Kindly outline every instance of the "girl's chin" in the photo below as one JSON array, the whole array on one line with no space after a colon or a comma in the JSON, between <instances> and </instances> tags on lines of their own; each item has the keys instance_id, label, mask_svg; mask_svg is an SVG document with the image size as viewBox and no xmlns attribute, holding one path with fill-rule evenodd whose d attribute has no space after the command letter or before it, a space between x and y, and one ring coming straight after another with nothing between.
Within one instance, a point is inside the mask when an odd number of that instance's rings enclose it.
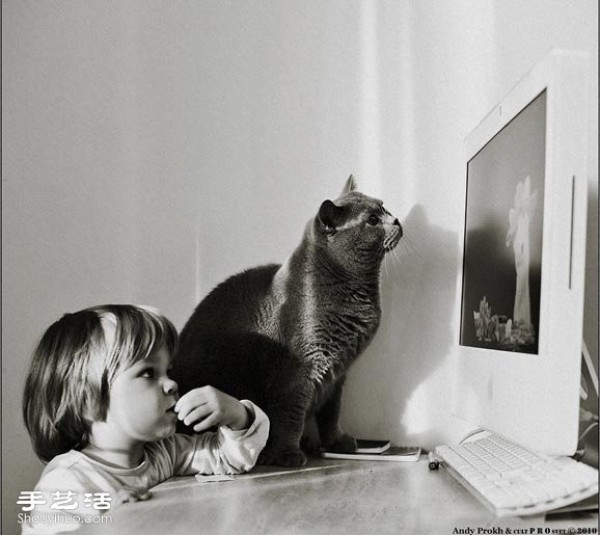
<instances>
[{"instance_id":1,"label":"girl's chin","mask_svg":"<svg viewBox=\"0 0 600 535\"><path fill-rule=\"evenodd\" d=\"M165 425L161 426L160 430L157 431L155 440L161 440L167 438L171 436L175 433L176 429L176 420L172 421L165 424Z\"/></svg>"}]
</instances>

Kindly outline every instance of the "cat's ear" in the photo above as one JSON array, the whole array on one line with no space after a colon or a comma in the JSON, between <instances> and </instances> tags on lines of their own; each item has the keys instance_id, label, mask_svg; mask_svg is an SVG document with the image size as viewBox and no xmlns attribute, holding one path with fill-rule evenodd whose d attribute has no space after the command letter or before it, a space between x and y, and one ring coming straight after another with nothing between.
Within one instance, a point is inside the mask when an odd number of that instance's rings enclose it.
<instances>
[{"instance_id":1,"label":"cat's ear","mask_svg":"<svg viewBox=\"0 0 600 535\"><path fill-rule=\"evenodd\" d=\"M343 222L347 213L347 207L341 207L337 206L330 200L326 200L321 205L318 216L321 223L326 231L333 231Z\"/></svg>"},{"instance_id":2,"label":"cat's ear","mask_svg":"<svg viewBox=\"0 0 600 535\"><path fill-rule=\"evenodd\" d=\"M352 174L351 174L347 180L343 190L341 194L341 196L343 196L353 191L357 191L357 185L356 180Z\"/></svg>"}]
</instances>

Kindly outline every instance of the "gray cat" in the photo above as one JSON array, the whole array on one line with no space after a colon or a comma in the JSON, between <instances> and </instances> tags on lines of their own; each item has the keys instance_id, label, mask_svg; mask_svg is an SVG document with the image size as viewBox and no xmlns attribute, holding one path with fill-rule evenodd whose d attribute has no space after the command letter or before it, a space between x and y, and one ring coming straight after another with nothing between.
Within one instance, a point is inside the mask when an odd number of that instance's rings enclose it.
<instances>
[{"instance_id":1,"label":"gray cat","mask_svg":"<svg viewBox=\"0 0 600 535\"><path fill-rule=\"evenodd\" d=\"M171 376L178 382L181 394L202 385L211 385L231 395L256 402L270 418L271 428L268 442L259 459L260 463L287 466L303 466L307 457L300 447L305 421L314 413L321 446L340 451L354 451L355 440L341 431L338 421L342 388L349 366L371 341L378 327L381 314L379 289L380 267L385 254L396 246L402 235L402 225L383 206L382 202L358 192L352 175L348 180L341 196L334 202L327 200L323 202L316 217L308 223L301 243L283 265L268 265L244 271L220 284L201 302L182 330L179 349Z\"/></svg>"}]
</instances>

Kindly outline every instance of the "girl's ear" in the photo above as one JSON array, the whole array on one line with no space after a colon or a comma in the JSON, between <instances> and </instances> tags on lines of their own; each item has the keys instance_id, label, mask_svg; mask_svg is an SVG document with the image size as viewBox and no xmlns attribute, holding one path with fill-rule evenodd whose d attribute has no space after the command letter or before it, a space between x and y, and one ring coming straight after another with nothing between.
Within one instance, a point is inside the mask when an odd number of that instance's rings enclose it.
<instances>
[{"instance_id":1,"label":"girl's ear","mask_svg":"<svg viewBox=\"0 0 600 535\"><path fill-rule=\"evenodd\" d=\"M92 423L105 421L107 412L108 404L107 400L103 402L100 395L94 396L91 391L90 385L88 385L88 392L81 397L83 405L80 413L82 418L91 426Z\"/></svg>"},{"instance_id":2,"label":"girl's ear","mask_svg":"<svg viewBox=\"0 0 600 535\"><path fill-rule=\"evenodd\" d=\"M337 206L330 200L325 200L322 204L319 210L318 218L323 228L328 232L334 231L343 221L347 212L347 208Z\"/></svg>"},{"instance_id":3,"label":"girl's ear","mask_svg":"<svg viewBox=\"0 0 600 535\"><path fill-rule=\"evenodd\" d=\"M83 410L83 418L91 427L91 424L97 421L101 421L101 416L100 411L96 410L93 410L87 407L86 406Z\"/></svg>"},{"instance_id":4,"label":"girl's ear","mask_svg":"<svg viewBox=\"0 0 600 535\"><path fill-rule=\"evenodd\" d=\"M353 175L351 174L347 180L343 190L342 191L341 196L343 196L353 191L357 191L357 186L356 181Z\"/></svg>"}]
</instances>

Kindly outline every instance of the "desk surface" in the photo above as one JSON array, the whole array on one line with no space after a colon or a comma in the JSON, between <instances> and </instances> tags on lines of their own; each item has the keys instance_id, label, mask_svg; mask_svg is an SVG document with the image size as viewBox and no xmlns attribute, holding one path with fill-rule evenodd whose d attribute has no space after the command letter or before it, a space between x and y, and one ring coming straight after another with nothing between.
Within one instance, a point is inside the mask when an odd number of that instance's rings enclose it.
<instances>
[{"instance_id":1,"label":"desk surface","mask_svg":"<svg viewBox=\"0 0 600 535\"><path fill-rule=\"evenodd\" d=\"M524 533L542 526L550 529L549 533L568 533L569 528L598 528L598 512L564 516L497 519L444 470L430 471L423 457L420 462L385 462L312 460L306 468L277 475L258 477L244 476L234 481L199 483L192 477L172 479L152 489L153 497L148 501L125 505L111 512L112 524L89 526L79 533L180 534L266 535L271 534L319 535L408 534L447 535L462 533L480 535L486 533ZM595 533L589 530L580 529L571 533Z\"/></svg>"}]
</instances>

